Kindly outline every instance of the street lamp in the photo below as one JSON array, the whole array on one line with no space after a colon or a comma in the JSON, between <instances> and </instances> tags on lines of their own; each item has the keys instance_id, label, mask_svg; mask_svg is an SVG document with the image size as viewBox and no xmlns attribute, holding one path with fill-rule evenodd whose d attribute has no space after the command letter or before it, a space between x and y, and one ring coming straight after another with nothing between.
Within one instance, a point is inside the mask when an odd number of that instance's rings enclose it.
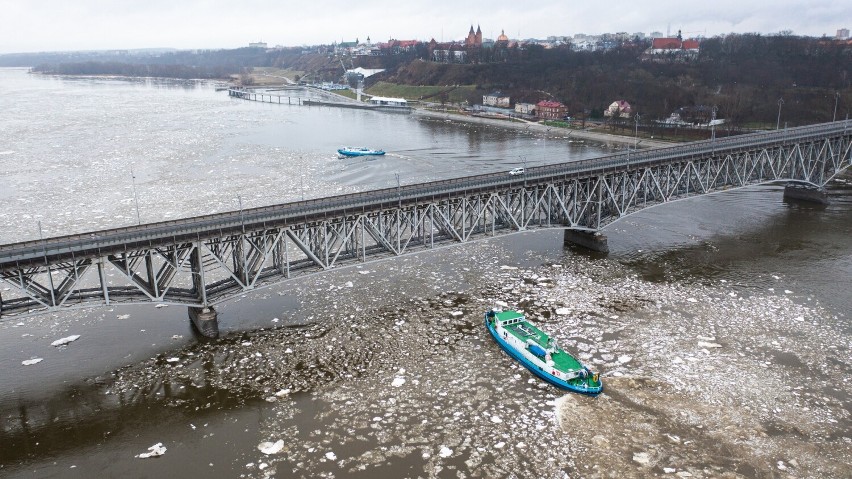
<instances>
[{"instance_id":1,"label":"street lamp","mask_svg":"<svg viewBox=\"0 0 852 479\"><path fill-rule=\"evenodd\" d=\"M711 137L712 151L714 155L715 153L715 123L717 111L717 106L714 105L713 110L712 108L711 125Z\"/></svg>"},{"instance_id":2,"label":"street lamp","mask_svg":"<svg viewBox=\"0 0 852 479\"><path fill-rule=\"evenodd\" d=\"M397 183L398 197L398 205L401 210L401 190L400 177L398 172L396 173L395 174Z\"/></svg>"},{"instance_id":3,"label":"street lamp","mask_svg":"<svg viewBox=\"0 0 852 479\"><path fill-rule=\"evenodd\" d=\"M832 122L835 122L836 120L836 115L837 111L838 101L840 95L839 92L836 91L834 97L835 95L835 101L833 117Z\"/></svg>"},{"instance_id":4,"label":"street lamp","mask_svg":"<svg viewBox=\"0 0 852 479\"><path fill-rule=\"evenodd\" d=\"M635 129L634 134L634 149L635 151L638 147L638 125L640 118L640 116L637 112L634 116Z\"/></svg>"},{"instance_id":5,"label":"street lamp","mask_svg":"<svg viewBox=\"0 0 852 479\"><path fill-rule=\"evenodd\" d=\"M242 205L241 196L239 195L237 196L240 213L240 219L243 233L245 233L245 227L243 213L243 209Z\"/></svg>"},{"instance_id":6,"label":"street lamp","mask_svg":"<svg viewBox=\"0 0 852 479\"><path fill-rule=\"evenodd\" d=\"M134 174L132 166L131 167L132 187L135 205L136 209L137 217L137 224L141 226L141 222L139 210L138 200L135 187L135 174Z\"/></svg>"},{"instance_id":7,"label":"street lamp","mask_svg":"<svg viewBox=\"0 0 852 479\"><path fill-rule=\"evenodd\" d=\"M778 113L776 125L776 130L779 129L780 125L780 119L781 109L784 102L783 98L779 98L778 102Z\"/></svg>"}]
</instances>

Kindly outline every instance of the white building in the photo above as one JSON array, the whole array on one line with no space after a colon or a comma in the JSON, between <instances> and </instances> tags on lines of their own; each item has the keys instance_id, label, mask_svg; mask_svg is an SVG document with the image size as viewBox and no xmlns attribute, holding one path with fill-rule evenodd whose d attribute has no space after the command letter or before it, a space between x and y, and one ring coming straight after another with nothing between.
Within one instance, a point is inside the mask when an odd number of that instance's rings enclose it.
<instances>
[{"instance_id":1,"label":"white building","mask_svg":"<svg viewBox=\"0 0 852 479\"><path fill-rule=\"evenodd\" d=\"M510 97L505 95L498 91L496 91L483 96L483 105L488 106L501 107L508 108L510 105Z\"/></svg>"},{"instance_id":2,"label":"white building","mask_svg":"<svg viewBox=\"0 0 852 479\"><path fill-rule=\"evenodd\" d=\"M515 112L522 114L530 115L534 115L536 105L531 103L519 103L521 102L515 104Z\"/></svg>"},{"instance_id":3,"label":"white building","mask_svg":"<svg viewBox=\"0 0 852 479\"><path fill-rule=\"evenodd\" d=\"M403 98L398 98L384 97L374 96L368 101L370 104L384 106L407 106L407 101Z\"/></svg>"}]
</instances>

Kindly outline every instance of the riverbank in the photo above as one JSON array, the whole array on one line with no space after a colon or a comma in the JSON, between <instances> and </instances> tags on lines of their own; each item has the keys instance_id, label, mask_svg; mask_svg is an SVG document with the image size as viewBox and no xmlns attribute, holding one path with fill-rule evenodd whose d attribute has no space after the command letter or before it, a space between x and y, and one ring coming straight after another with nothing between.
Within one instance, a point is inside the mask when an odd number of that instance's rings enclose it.
<instances>
[{"instance_id":1,"label":"riverbank","mask_svg":"<svg viewBox=\"0 0 852 479\"><path fill-rule=\"evenodd\" d=\"M532 132L554 138L560 138L581 139L610 144L614 143L632 146L636 141L635 137L596 132L581 129L552 127L539 123L520 120L500 120L444 111L439 111L417 107L411 113L424 117L436 119L456 121L493 126L515 130ZM649 139L640 139L638 143L640 148L656 148L672 146L672 143Z\"/></svg>"}]
</instances>

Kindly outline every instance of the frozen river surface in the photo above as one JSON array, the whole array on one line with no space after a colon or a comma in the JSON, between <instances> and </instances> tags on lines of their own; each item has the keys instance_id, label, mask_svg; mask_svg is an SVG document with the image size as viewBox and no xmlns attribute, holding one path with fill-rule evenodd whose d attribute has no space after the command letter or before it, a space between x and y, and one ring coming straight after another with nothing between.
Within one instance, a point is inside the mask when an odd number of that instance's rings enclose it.
<instances>
[{"instance_id":1,"label":"frozen river surface","mask_svg":"<svg viewBox=\"0 0 852 479\"><path fill-rule=\"evenodd\" d=\"M609 227L611 255L603 257L563 248L559 232L529 233L342 270L250 294L221 306L222 339L199 343L193 336L183 308L145 305L95 309L0 322L0 477L447 477L849 477L852 473L850 278L852 274L852 200L840 195L827 207L783 203L779 187L761 187L694 199L639 213ZM37 238L39 221L46 236L135 223L134 186L142 222L235 209L240 198L245 207L392 185L420 181L605 154L611 147L479 126L362 111L291 107L236 101L206 85L98 79L35 78L20 70L0 70L0 196L0 243ZM500 303L523 310L604 376L605 392L596 398L567 395L538 381L499 350L482 327L482 312ZM376 161L335 159L336 147L361 144L387 149L392 155Z\"/></svg>"}]
</instances>

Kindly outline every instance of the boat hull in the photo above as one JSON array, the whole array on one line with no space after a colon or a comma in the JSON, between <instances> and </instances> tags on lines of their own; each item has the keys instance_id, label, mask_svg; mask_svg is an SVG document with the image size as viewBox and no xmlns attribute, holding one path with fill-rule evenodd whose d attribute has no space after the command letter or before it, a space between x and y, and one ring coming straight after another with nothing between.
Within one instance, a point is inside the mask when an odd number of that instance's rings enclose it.
<instances>
[{"instance_id":1,"label":"boat hull","mask_svg":"<svg viewBox=\"0 0 852 479\"><path fill-rule=\"evenodd\" d=\"M381 156L386 154L383 150L357 150L339 149L338 152L341 155L350 157L369 156Z\"/></svg>"},{"instance_id":2,"label":"boat hull","mask_svg":"<svg viewBox=\"0 0 852 479\"><path fill-rule=\"evenodd\" d=\"M531 362L502 339L486 316L485 324L492 337L504 352L517 361L538 377L551 384L561 389L581 394L592 396L596 396L603 390L603 386L596 388L586 388L576 386L560 378L554 376Z\"/></svg>"}]
</instances>

